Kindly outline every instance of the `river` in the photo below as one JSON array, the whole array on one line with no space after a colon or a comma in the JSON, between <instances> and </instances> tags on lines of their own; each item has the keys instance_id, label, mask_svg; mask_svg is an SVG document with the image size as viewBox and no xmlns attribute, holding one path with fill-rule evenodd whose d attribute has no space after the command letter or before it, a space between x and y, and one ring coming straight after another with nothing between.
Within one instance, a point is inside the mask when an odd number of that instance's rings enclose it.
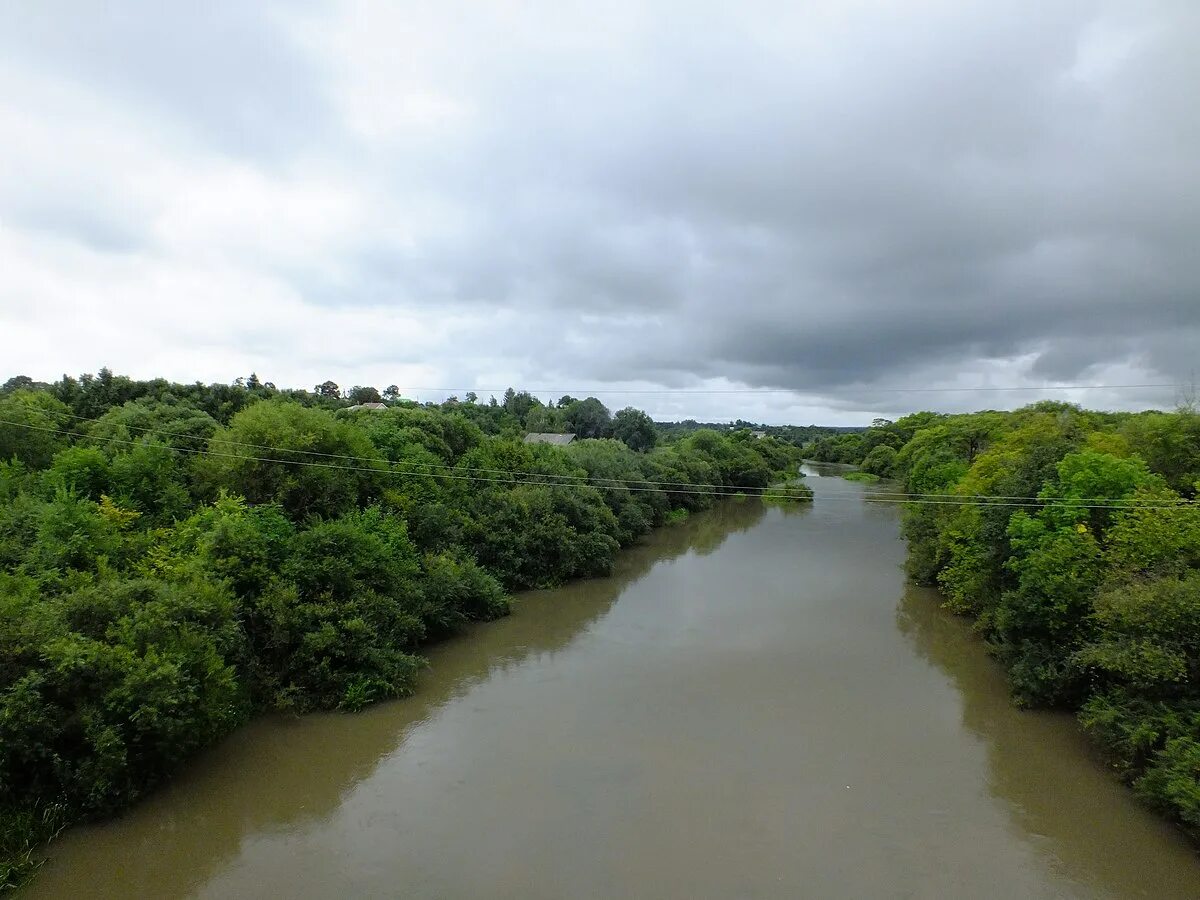
<instances>
[{"instance_id":1,"label":"river","mask_svg":"<svg viewBox=\"0 0 1200 900\"><path fill-rule=\"evenodd\" d=\"M788 509L735 500L656 533L621 556L614 576L520 596L512 616L436 647L416 696L356 714L261 718L194 762L178 778L115 822L73 830L50 848L50 859L28 891L28 897L403 897L407 898L712 897L1101 897L1194 898L1200 895L1200 858L1173 829L1142 808L1091 753L1069 715L1015 711L1001 675L963 621L942 612L932 592L905 585L896 507L862 502L863 486L808 469L816 503Z\"/></svg>"}]
</instances>

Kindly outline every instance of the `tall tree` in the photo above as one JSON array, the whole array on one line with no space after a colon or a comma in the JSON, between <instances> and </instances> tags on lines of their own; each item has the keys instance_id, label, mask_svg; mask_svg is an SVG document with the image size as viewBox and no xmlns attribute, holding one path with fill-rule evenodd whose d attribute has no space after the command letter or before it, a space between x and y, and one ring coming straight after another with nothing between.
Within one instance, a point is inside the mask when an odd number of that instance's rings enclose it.
<instances>
[{"instance_id":1,"label":"tall tree","mask_svg":"<svg viewBox=\"0 0 1200 900\"><path fill-rule=\"evenodd\" d=\"M613 418L612 425L613 436L635 451L643 452L651 449L656 445L658 436L653 420L644 412L631 407L627 407L617 412Z\"/></svg>"},{"instance_id":2,"label":"tall tree","mask_svg":"<svg viewBox=\"0 0 1200 900\"><path fill-rule=\"evenodd\" d=\"M600 438L609 436L611 429L611 417L608 410L601 401L594 397L569 403L565 410L565 418L569 430L582 438Z\"/></svg>"}]
</instances>

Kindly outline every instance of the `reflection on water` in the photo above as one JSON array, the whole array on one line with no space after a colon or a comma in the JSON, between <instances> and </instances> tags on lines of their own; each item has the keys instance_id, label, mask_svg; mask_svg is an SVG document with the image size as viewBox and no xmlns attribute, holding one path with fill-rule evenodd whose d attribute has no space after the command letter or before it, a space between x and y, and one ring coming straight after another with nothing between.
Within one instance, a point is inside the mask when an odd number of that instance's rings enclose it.
<instances>
[{"instance_id":1,"label":"reflection on water","mask_svg":"<svg viewBox=\"0 0 1200 900\"><path fill-rule=\"evenodd\" d=\"M940 608L940 599L933 590L909 585L897 609L897 627L911 639L917 652L949 677L962 700L962 724L982 741L987 751L990 791L1004 802L1020 832L1029 834L1053 867L1114 897L1191 898L1200 896L1200 872L1194 852L1177 831L1142 806L1093 753L1073 717L1066 713L1018 710L1011 704L1002 670L988 655L965 621Z\"/></svg>"}]
</instances>

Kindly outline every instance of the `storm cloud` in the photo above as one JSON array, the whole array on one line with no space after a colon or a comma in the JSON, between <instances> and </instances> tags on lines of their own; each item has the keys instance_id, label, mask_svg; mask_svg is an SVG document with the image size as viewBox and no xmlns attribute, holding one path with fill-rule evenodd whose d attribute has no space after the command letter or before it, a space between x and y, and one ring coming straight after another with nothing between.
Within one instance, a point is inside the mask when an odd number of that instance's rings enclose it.
<instances>
[{"instance_id":1,"label":"storm cloud","mask_svg":"<svg viewBox=\"0 0 1200 900\"><path fill-rule=\"evenodd\" d=\"M1177 387L1033 390L1050 386L1176 384L1192 380L1200 338L1200 53L1200 10L1194 2L1028 2L540 3L32 4L0 0L0 352L4 373L50 378L106 366L132 375L227 381L252 371L279 384L356 383L464 390L532 386L548 397L595 388L614 407L633 402L659 416L857 423L918 408L999 408L1051 396L1116 409L1175 403Z\"/></svg>"}]
</instances>

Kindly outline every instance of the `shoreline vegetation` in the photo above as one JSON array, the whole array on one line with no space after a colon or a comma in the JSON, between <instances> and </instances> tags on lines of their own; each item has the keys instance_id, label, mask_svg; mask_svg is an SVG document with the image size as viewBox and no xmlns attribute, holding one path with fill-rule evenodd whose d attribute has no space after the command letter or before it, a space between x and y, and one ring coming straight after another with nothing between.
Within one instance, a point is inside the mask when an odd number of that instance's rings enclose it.
<instances>
[{"instance_id":1,"label":"shoreline vegetation","mask_svg":"<svg viewBox=\"0 0 1200 900\"><path fill-rule=\"evenodd\" d=\"M549 405L514 389L483 403L473 395L436 405L402 400L397 390L320 384L315 391L281 391L253 376L229 386L135 381L105 371L41 386L19 377L0 388L0 890L20 886L37 870L39 848L72 823L109 817L147 793L199 753L263 710L355 709L412 692L423 646L509 611L509 593L610 573L617 552L654 528L681 520L727 496L760 496L771 502L812 499L796 475L798 447L745 429L678 428L664 433L639 409L610 413L598 399L565 397ZM526 432L571 432L578 438L565 446L523 442Z\"/></svg>"},{"instance_id":2,"label":"shoreline vegetation","mask_svg":"<svg viewBox=\"0 0 1200 900\"><path fill-rule=\"evenodd\" d=\"M880 475L859 470L852 470L844 473L840 475L844 480L869 484L879 483L882 479Z\"/></svg>"},{"instance_id":3,"label":"shoreline vegetation","mask_svg":"<svg viewBox=\"0 0 1200 900\"><path fill-rule=\"evenodd\" d=\"M761 498L764 502L772 504L791 504L813 502L813 491L804 482L804 474L797 474L791 478L773 483L766 488L762 494Z\"/></svg>"},{"instance_id":4,"label":"shoreline vegetation","mask_svg":"<svg viewBox=\"0 0 1200 900\"><path fill-rule=\"evenodd\" d=\"M1069 709L1140 798L1182 827L1193 840L1200 838L1200 504L1200 415L1188 406L1173 412L1111 413L1088 411L1066 403L1042 402L1015 411L949 415L919 413L894 421L878 420L864 432L819 437L804 449L810 459L858 466L861 472L898 481L909 496L902 526L909 550L906 568L913 581L938 587L948 608L970 619L991 653L1006 667L1014 701L1021 706Z\"/></svg>"}]
</instances>

